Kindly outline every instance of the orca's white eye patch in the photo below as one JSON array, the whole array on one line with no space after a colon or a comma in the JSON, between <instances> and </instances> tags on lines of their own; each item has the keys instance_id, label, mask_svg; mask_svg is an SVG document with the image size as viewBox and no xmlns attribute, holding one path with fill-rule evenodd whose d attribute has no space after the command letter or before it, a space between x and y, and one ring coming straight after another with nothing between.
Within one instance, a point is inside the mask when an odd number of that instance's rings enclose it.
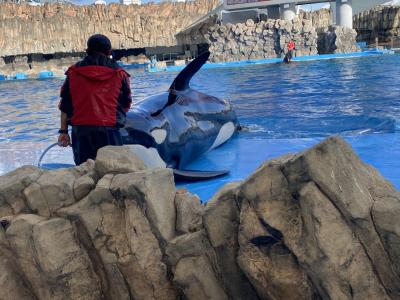
<instances>
[{"instance_id":1,"label":"orca's white eye patch","mask_svg":"<svg viewBox=\"0 0 400 300\"><path fill-rule=\"evenodd\" d=\"M210 149L211 150L223 144L224 143L234 134L235 130L235 126L233 122L226 122L221 128L213 144Z\"/></svg>"},{"instance_id":2,"label":"orca's white eye patch","mask_svg":"<svg viewBox=\"0 0 400 300\"><path fill-rule=\"evenodd\" d=\"M157 144L162 144L165 140L167 135L167 131L163 129L154 129L151 133L152 136L155 140Z\"/></svg>"}]
</instances>

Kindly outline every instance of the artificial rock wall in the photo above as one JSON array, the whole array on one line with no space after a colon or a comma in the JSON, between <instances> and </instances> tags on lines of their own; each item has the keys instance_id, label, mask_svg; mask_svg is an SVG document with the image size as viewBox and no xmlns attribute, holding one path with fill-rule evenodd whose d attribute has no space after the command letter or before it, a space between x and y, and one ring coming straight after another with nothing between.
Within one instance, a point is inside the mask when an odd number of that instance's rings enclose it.
<instances>
[{"instance_id":1,"label":"artificial rock wall","mask_svg":"<svg viewBox=\"0 0 400 300\"><path fill-rule=\"evenodd\" d=\"M377 36L380 41L389 41L392 37L396 39L400 38L400 6L379 6L371 10L362 12L354 17L354 27L359 34L359 40L362 40L370 42L374 41Z\"/></svg>"},{"instance_id":2,"label":"artificial rock wall","mask_svg":"<svg viewBox=\"0 0 400 300\"><path fill-rule=\"evenodd\" d=\"M344 27L332 25L328 27L320 28L318 32L318 50L319 54L329 54L350 53L362 51L356 43L357 32L355 30Z\"/></svg>"},{"instance_id":3,"label":"artificial rock wall","mask_svg":"<svg viewBox=\"0 0 400 300\"><path fill-rule=\"evenodd\" d=\"M176 45L175 34L189 25L197 19L206 14L218 4L219 0L198 0L185 2L164 2L159 4L151 3L143 5L122 5L118 4L81 6L57 3L40 6L32 6L25 4L0 3L0 53L0 57L35 53L50 54L60 52L81 52L85 50L87 37L95 33L101 33L107 35L115 48L137 48L155 46L169 46Z\"/></svg>"},{"instance_id":4,"label":"artificial rock wall","mask_svg":"<svg viewBox=\"0 0 400 300\"><path fill-rule=\"evenodd\" d=\"M301 20L302 19L310 20L313 27L314 27L318 30L320 28L328 27L328 26L332 25L332 17L330 9L323 9L325 8L314 11L306 11L300 10L300 12L298 16Z\"/></svg>"},{"instance_id":5,"label":"artificial rock wall","mask_svg":"<svg viewBox=\"0 0 400 300\"><path fill-rule=\"evenodd\" d=\"M294 40L296 44L296 55L312 55L317 54L317 34L315 28L311 26L311 22L307 20L294 19L293 21L275 20L262 21L258 23L249 20L245 23L217 25L210 28L209 34L205 36L210 42L211 61L235 61L279 57L287 50L287 45L290 40Z\"/></svg>"},{"instance_id":6,"label":"artificial rock wall","mask_svg":"<svg viewBox=\"0 0 400 300\"><path fill-rule=\"evenodd\" d=\"M321 27L317 29L313 26L311 20L294 18L292 21L276 20L261 21L258 24L249 19L246 23L215 25L209 28L209 32L205 36L210 45L211 56L210 60L215 62L226 61L238 61L245 60L282 57L288 51L287 46L290 40L294 41L296 45L294 56L305 56L330 53L347 53L359 51L359 49L356 45L356 31L337 26Z\"/></svg>"}]
</instances>

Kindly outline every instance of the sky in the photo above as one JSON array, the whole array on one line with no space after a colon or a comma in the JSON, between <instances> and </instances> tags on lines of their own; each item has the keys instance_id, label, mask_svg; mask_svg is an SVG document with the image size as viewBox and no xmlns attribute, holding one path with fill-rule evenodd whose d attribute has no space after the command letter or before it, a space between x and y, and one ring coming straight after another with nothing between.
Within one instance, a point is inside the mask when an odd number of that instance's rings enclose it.
<instances>
[{"instance_id":1,"label":"sky","mask_svg":"<svg viewBox=\"0 0 400 300\"><path fill-rule=\"evenodd\" d=\"M317 10L322 8L325 7L326 7L330 5L326 3L323 3L319 4L313 4L303 5L300 7L306 10Z\"/></svg>"}]
</instances>

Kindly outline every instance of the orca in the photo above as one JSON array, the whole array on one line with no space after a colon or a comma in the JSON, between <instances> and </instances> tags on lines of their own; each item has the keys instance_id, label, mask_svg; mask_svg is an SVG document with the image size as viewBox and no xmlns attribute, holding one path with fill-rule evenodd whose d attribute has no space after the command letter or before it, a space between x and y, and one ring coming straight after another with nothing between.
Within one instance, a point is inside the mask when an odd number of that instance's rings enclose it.
<instances>
[{"instance_id":1,"label":"orca","mask_svg":"<svg viewBox=\"0 0 400 300\"><path fill-rule=\"evenodd\" d=\"M230 172L226 170L216 171L185 170L185 166L201 155L221 145L231 138L239 127L236 115L230 102L192 89L189 84L191 79L208 59L210 52L207 51L195 59L182 70L175 79L167 92L148 97L135 104L127 114L126 125L121 131L124 145L131 145L131 150L144 160L148 166L159 167L168 167L174 169L175 178L182 180L201 180L225 175Z\"/></svg>"}]
</instances>

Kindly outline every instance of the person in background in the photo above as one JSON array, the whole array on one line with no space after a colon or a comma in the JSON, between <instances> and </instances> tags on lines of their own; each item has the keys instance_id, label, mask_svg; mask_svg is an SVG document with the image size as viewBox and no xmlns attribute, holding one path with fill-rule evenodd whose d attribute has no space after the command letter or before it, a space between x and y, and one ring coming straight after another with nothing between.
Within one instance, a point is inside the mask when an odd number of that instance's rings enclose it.
<instances>
[{"instance_id":1,"label":"person in background","mask_svg":"<svg viewBox=\"0 0 400 300\"><path fill-rule=\"evenodd\" d=\"M288 44L288 51L286 55L285 54L284 62L286 63L290 63L293 57L293 52L295 48L295 44L293 40L291 40Z\"/></svg>"},{"instance_id":2,"label":"person in background","mask_svg":"<svg viewBox=\"0 0 400 300\"><path fill-rule=\"evenodd\" d=\"M87 56L81 61L70 67L66 73L67 77L61 89L59 108L61 112L59 136L58 141L60 146L66 147L72 144L74 159L76 165L83 163L88 159L96 159L97 150L107 145L122 145L122 139L119 129L125 126L126 114L131 105L130 75L125 71L110 57L112 48L110 40L105 35L95 34L87 40ZM71 139L68 132L68 125L72 126Z\"/></svg>"}]
</instances>

